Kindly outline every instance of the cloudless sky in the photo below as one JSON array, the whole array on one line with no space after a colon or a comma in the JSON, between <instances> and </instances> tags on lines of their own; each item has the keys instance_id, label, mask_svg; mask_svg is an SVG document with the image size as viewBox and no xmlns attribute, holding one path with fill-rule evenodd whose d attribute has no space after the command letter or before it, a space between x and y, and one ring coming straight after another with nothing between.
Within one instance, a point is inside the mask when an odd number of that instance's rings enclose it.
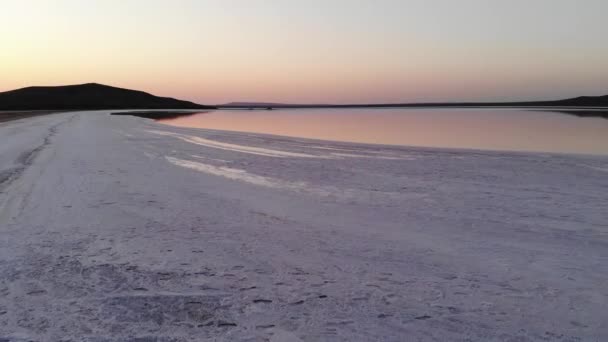
<instances>
[{"instance_id":1,"label":"cloudless sky","mask_svg":"<svg viewBox=\"0 0 608 342\"><path fill-rule=\"evenodd\" d=\"M0 91L32 85L55 85L94 82L143 90L159 95L176 97L211 104L233 101L267 101L301 103L351 103L419 101L551 99L571 96L608 94L608 1L604 0L291 0L37 0L0 0Z\"/></svg>"}]
</instances>

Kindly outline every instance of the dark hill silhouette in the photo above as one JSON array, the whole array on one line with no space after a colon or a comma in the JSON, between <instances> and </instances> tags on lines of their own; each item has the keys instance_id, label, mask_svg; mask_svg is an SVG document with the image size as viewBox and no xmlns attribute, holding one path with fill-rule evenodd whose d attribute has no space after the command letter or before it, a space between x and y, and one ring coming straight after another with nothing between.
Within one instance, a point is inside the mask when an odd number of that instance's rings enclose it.
<instances>
[{"instance_id":1,"label":"dark hill silhouette","mask_svg":"<svg viewBox=\"0 0 608 342\"><path fill-rule=\"evenodd\" d=\"M114 87L95 83L89 83L78 85L56 86L34 86L0 93L0 110L73 110L96 109L210 109L215 107L206 106L187 101L164 97L158 97L145 92Z\"/></svg>"},{"instance_id":2,"label":"dark hill silhouette","mask_svg":"<svg viewBox=\"0 0 608 342\"><path fill-rule=\"evenodd\" d=\"M608 94L603 96L584 96L573 98L556 101L553 101L554 105L559 106L572 106L589 107L587 106L596 107L608 107Z\"/></svg>"}]
</instances>

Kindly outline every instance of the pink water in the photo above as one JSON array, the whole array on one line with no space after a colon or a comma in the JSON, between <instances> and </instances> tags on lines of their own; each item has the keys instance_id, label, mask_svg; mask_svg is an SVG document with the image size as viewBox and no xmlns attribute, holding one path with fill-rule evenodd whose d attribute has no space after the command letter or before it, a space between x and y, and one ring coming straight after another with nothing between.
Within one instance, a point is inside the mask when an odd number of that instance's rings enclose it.
<instances>
[{"instance_id":1,"label":"pink water","mask_svg":"<svg viewBox=\"0 0 608 342\"><path fill-rule=\"evenodd\" d=\"M259 110L218 110L170 119L160 120L167 125L262 133L299 137L354 142L433 147L466 148L492 150L532 151L595 154L608 154L608 119L598 118L586 118L546 111L515 109L483 109L475 108L425 109L380 108L376 109L291 109L267 111Z\"/></svg>"}]
</instances>

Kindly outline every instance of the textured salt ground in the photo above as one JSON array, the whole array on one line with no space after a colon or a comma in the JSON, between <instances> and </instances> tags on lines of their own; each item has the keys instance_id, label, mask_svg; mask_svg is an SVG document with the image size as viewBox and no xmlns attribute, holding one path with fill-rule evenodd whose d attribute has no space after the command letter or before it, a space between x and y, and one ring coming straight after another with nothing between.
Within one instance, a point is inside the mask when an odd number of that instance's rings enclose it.
<instances>
[{"instance_id":1,"label":"textured salt ground","mask_svg":"<svg viewBox=\"0 0 608 342\"><path fill-rule=\"evenodd\" d=\"M271 136L169 127L136 117L112 117L102 111L50 115L0 124L0 341L525 341L608 341L608 157L421 149L328 142Z\"/></svg>"}]
</instances>

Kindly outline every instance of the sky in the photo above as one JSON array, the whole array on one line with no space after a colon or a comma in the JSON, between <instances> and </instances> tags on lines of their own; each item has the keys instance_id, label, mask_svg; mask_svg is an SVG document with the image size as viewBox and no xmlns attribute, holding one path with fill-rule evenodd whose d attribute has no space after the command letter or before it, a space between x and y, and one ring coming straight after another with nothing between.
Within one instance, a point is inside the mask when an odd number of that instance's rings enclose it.
<instances>
[{"instance_id":1,"label":"sky","mask_svg":"<svg viewBox=\"0 0 608 342\"><path fill-rule=\"evenodd\" d=\"M156 95L176 97L206 104L218 104L233 101L257 101L303 103L363 103L441 101L477 101L554 99L582 95L608 95L608 25L605 20L608 4L606 0L312 0L86 0L0 0L0 91L35 85L58 85L94 82L147 91Z\"/></svg>"}]
</instances>

